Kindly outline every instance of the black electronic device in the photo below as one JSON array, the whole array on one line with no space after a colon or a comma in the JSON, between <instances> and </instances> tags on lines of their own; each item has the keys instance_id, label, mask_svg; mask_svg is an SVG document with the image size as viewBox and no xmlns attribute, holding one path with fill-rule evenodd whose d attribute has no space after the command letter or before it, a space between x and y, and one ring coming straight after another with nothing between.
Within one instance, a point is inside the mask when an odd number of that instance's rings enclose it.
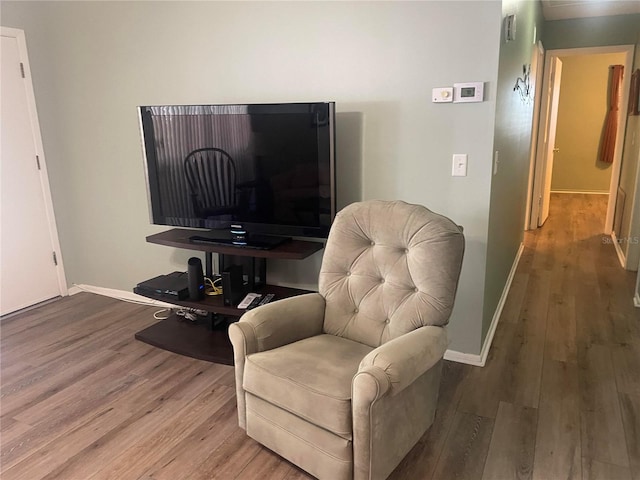
<instances>
[{"instance_id":1,"label":"black electronic device","mask_svg":"<svg viewBox=\"0 0 640 480\"><path fill-rule=\"evenodd\" d=\"M292 239L289 237L281 237L270 235L247 235L241 240L234 238L232 234L228 236L221 232L216 232L212 235L196 235L189 237L190 241L196 244L232 246L262 250L269 250L284 243Z\"/></svg>"},{"instance_id":2,"label":"black electronic device","mask_svg":"<svg viewBox=\"0 0 640 480\"><path fill-rule=\"evenodd\" d=\"M223 302L225 306L236 306L245 295L245 291L243 279L243 268L239 265L232 265L222 271L221 275L222 279L222 286Z\"/></svg>"},{"instance_id":3,"label":"black electronic device","mask_svg":"<svg viewBox=\"0 0 640 480\"><path fill-rule=\"evenodd\" d=\"M188 262L188 281L189 299L195 301L202 300L205 296L205 285L202 264L201 260L197 257L191 257Z\"/></svg>"},{"instance_id":4,"label":"black electronic device","mask_svg":"<svg viewBox=\"0 0 640 480\"><path fill-rule=\"evenodd\" d=\"M174 272L170 274L158 276L140 283L134 288L134 293L146 296L170 300L183 300L189 297L188 275L183 272Z\"/></svg>"},{"instance_id":5,"label":"black electronic device","mask_svg":"<svg viewBox=\"0 0 640 480\"><path fill-rule=\"evenodd\" d=\"M257 307L260 304L262 296L258 296L253 299L246 308L246 310L250 310Z\"/></svg>"},{"instance_id":6,"label":"black electronic device","mask_svg":"<svg viewBox=\"0 0 640 480\"><path fill-rule=\"evenodd\" d=\"M275 296L274 294L270 293L261 298L259 303L258 306L261 306L266 304L272 301Z\"/></svg>"},{"instance_id":7,"label":"black electronic device","mask_svg":"<svg viewBox=\"0 0 640 480\"><path fill-rule=\"evenodd\" d=\"M335 103L331 102L300 103L219 105L186 105L140 106L139 111L142 132L151 220L152 224L214 229L207 237L213 243L220 231L220 243L251 247L255 234L285 236L326 237L336 212L335 145ZM270 248L267 244L257 248Z\"/></svg>"}]
</instances>

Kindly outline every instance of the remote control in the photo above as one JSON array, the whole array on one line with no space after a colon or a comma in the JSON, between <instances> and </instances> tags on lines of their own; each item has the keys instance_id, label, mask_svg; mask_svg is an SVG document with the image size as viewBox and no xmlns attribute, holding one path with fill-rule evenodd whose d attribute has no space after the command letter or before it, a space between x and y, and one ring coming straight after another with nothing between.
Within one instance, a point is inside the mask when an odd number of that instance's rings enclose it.
<instances>
[{"instance_id":1,"label":"remote control","mask_svg":"<svg viewBox=\"0 0 640 480\"><path fill-rule=\"evenodd\" d=\"M248 293L244 298L237 307L239 309L245 309L251 304L254 299L260 299L262 295L255 293Z\"/></svg>"},{"instance_id":2,"label":"remote control","mask_svg":"<svg viewBox=\"0 0 640 480\"><path fill-rule=\"evenodd\" d=\"M266 295L265 295L260 301L258 305L259 306L269 303L274 297L275 295L271 293Z\"/></svg>"},{"instance_id":3,"label":"remote control","mask_svg":"<svg viewBox=\"0 0 640 480\"><path fill-rule=\"evenodd\" d=\"M258 306L261 300L261 295L252 300L250 304L248 305L246 309L249 310L254 308Z\"/></svg>"}]
</instances>

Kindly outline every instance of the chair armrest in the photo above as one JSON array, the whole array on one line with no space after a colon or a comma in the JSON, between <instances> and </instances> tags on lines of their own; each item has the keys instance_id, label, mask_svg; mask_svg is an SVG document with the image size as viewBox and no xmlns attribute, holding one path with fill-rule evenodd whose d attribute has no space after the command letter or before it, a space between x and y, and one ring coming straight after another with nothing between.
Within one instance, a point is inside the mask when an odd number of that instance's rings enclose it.
<instances>
[{"instance_id":1,"label":"chair armrest","mask_svg":"<svg viewBox=\"0 0 640 480\"><path fill-rule=\"evenodd\" d=\"M246 356L255 353L275 348L322 333L325 307L325 299L317 292L276 301L256 308L245 313L239 321L230 325L228 332L233 347L234 355L236 394L239 426L246 430L246 400L243 386L244 370Z\"/></svg>"},{"instance_id":2,"label":"chair armrest","mask_svg":"<svg viewBox=\"0 0 640 480\"><path fill-rule=\"evenodd\" d=\"M365 356L360 364L358 373L354 379L354 397L359 386L364 387L365 395L370 402L386 394L395 395L412 383L419 377L435 365L442 359L448 345L446 329L436 326L425 326L396 338L378 347Z\"/></svg>"},{"instance_id":3,"label":"chair armrest","mask_svg":"<svg viewBox=\"0 0 640 480\"><path fill-rule=\"evenodd\" d=\"M422 436L433 421L436 410L442 360L447 344L446 329L436 326L425 326L396 338L373 350L363 358L352 383L352 399L354 480L370 480L374 478L386 478L404 456Z\"/></svg>"},{"instance_id":4,"label":"chair armrest","mask_svg":"<svg viewBox=\"0 0 640 480\"><path fill-rule=\"evenodd\" d=\"M238 322L231 324L229 328L229 336L237 353L237 347L244 343L244 355L273 349L312 336L322 334L325 306L325 298L316 292L280 300L258 307L245 313Z\"/></svg>"}]
</instances>

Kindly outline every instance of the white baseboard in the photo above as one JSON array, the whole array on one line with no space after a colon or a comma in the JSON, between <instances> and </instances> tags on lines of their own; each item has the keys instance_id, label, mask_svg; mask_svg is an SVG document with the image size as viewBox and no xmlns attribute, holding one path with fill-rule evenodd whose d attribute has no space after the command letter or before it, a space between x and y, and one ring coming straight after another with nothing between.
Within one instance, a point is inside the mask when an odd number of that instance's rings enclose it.
<instances>
[{"instance_id":1,"label":"white baseboard","mask_svg":"<svg viewBox=\"0 0 640 480\"><path fill-rule=\"evenodd\" d=\"M473 354L468 354L452 350L446 350L444 357L445 360L476 366L484 366L481 355Z\"/></svg>"},{"instance_id":2,"label":"white baseboard","mask_svg":"<svg viewBox=\"0 0 640 480\"><path fill-rule=\"evenodd\" d=\"M525 245L521 243L517 253L502 294L493 317L492 322L484 342L480 355L464 353L453 350L445 350L444 359L447 360L477 366L485 366L489 351L501 313L505 303L521 256ZM169 308L175 308L176 306L168 303L155 300L126 291L119 290L80 284L74 284L68 291L70 296L82 292L88 292L106 296L122 300L148 305Z\"/></svg>"},{"instance_id":3,"label":"white baseboard","mask_svg":"<svg viewBox=\"0 0 640 480\"><path fill-rule=\"evenodd\" d=\"M621 265L624 268L626 268L626 257L623 251L615 233L616 232L611 232L611 236L615 250Z\"/></svg>"},{"instance_id":4,"label":"white baseboard","mask_svg":"<svg viewBox=\"0 0 640 480\"><path fill-rule=\"evenodd\" d=\"M446 350L444 358L447 360L483 367L486 363L488 355L497 327L504 306L524 248L524 244L521 243L513 263L502 293L483 344L480 355L463 353L450 350Z\"/></svg>"},{"instance_id":5,"label":"white baseboard","mask_svg":"<svg viewBox=\"0 0 640 480\"><path fill-rule=\"evenodd\" d=\"M579 194L598 195L609 195L609 191L584 191L564 190L551 190L550 193L565 194Z\"/></svg>"},{"instance_id":6,"label":"white baseboard","mask_svg":"<svg viewBox=\"0 0 640 480\"><path fill-rule=\"evenodd\" d=\"M82 284L75 284L68 290L70 295L74 295L81 292L88 292L134 303L152 306L157 306L167 308L179 308L178 306L139 295L132 292Z\"/></svg>"},{"instance_id":7,"label":"white baseboard","mask_svg":"<svg viewBox=\"0 0 640 480\"><path fill-rule=\"evenodd\" d=\"M525 245L521 243L517 252L498 304L495 312L481 351L481 366L485 366L488 355L500 317L508 296L511 286L514 277Z\"/></svg>"},{"instance_id":8,"label":"white baseboard","mask_svg":"<svg viewBox=\"0 0 640 480\"><path fill-rule=\"evenodd\" d=\"M640 293L636 293L634 297L634 306L638 308L640 308Z\"/></svg>"}]
</instances>

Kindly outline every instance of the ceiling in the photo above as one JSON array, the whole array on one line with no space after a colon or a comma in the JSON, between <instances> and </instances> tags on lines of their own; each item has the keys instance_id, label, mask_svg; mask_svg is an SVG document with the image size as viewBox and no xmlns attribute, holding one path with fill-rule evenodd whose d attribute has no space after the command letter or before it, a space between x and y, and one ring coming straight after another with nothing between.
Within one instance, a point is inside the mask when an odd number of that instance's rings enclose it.
<instances>
[{"instance_id":1,"label":"ceiling","mask_svg":"<svg viewBox=\"0 0 640 480\"><path fill-rule=\"evenodd\" d=\"M636 13L640 15L640 1L634 0L541 0L544 18L547 20L555 20L590 17L630 14Z\"/></svg>"}]
</instances>

